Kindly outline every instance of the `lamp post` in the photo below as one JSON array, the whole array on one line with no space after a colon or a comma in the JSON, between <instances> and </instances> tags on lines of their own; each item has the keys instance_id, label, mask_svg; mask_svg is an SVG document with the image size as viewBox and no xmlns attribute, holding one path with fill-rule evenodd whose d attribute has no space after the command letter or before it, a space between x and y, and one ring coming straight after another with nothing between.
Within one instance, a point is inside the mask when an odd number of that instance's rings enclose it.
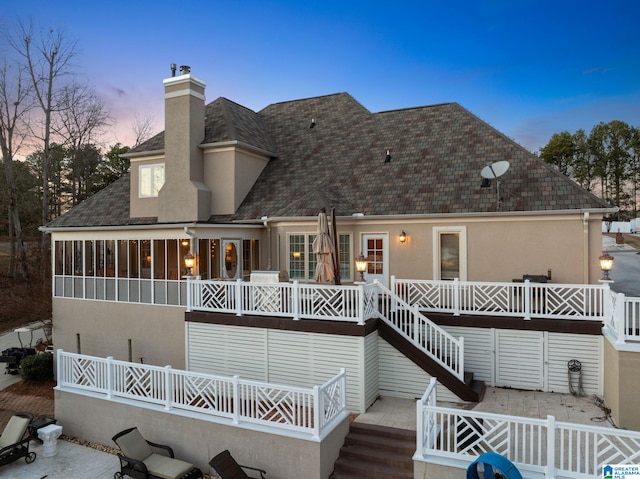
<instances>
[{"instance_id":1,"label":"lamp post","mask_svg":"<svg viewBox=\"0 0 640 479\"><path fill-rule=\"evenodd\" d=\"M614 282L610 279L609 275L614 263L614 259L608 252L604 252L599 258L600 266L603 273L603 277L598 281L603 282Z\"/></svg>"},{"instance_id":2,"label":"lamp post","mask_svg":"<svg viewBox=\"0 0 640 479\"><path fill-rule=\"evenodd\" d=\"M187 272L185 276L186 278L192 277L192 268L194 267L195 261L195 256L190 252L184 256L184 260L186 268L187 268Z\"/></svg>"},{"instance_id":3,"label":"lamp post","mask_svg":"<svg viewBox=\"0 0 640 479\"><path fill-rule=\"evenodd\" d=\"M357 271L360 275L359 282L365 283L364 275L365 270L366 271L368 264L367 260L361 253L355 260L356 269Z\"/></svg>"}]
</instances>

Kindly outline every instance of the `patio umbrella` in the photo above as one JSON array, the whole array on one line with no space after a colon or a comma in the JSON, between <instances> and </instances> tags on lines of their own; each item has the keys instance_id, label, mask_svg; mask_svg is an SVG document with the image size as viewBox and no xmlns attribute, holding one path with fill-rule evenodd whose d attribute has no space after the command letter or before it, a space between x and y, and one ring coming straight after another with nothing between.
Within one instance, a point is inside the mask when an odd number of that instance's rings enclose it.
<instances>
[{"instance_id":1,"label":"patio umbrella","mask_svg":"<svg viewBox=\"0 0 640 479\"><path fill-rule=\"evenodd\" d=\"M333 281L335 276L333 265L333 259L334 247L332 239L329 233L326 211L321 211L318 216L318 222L317 235L313 242L313 251L317 256L317 265L314 277L316 282L323 283L329 283Z\"/></svg>"}]
</instances>

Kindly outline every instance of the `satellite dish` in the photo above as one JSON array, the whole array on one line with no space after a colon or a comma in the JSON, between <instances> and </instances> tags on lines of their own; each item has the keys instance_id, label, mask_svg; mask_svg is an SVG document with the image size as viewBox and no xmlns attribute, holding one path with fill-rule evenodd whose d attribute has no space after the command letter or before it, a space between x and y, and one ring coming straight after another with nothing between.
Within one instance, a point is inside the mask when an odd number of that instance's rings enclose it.
<instances>
[{"instance_id":1,"label":"satellite dish","mask_svg":"<svg viewBox=\"0 0 640 479\"><path fill-rule=\"evenodd\" d=\"M481 171L481 175L483 178L491 180L492 179L498 178L505 174L510 167L510 163L507 161L499 161L489 165L485 166Z\"/></svg>"}]
</instances>

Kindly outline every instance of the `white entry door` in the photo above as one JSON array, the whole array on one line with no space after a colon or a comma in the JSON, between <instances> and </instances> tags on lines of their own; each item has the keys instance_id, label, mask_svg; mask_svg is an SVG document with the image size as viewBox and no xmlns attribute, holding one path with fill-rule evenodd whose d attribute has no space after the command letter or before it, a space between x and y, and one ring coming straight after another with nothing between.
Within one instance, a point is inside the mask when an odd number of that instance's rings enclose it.
<instances>
[{"instance_id":1,"label":"white entry door","mask_svg":"<svg viewBox=\"0 0 640 479\"><path fill-rule=\"evenodd\" d=\"M364 234L362 237L362 254L367 258L368 264L367 271L365 274L365 282L372 282L376 280L387 287L389 286L388 247L388 234Z\"/></svg>"},{"instance_id":2,"label":"white entry door","mask_svg":"<svg viewBox=\"0 0 640 479\"><path fill-rule=\"evenodd\" d=\"M242 257L241 240L234 240L222 239L222 266L221 268L223 277L230 280L237 279L242 277Z\"/></svg>"}]
</instances>

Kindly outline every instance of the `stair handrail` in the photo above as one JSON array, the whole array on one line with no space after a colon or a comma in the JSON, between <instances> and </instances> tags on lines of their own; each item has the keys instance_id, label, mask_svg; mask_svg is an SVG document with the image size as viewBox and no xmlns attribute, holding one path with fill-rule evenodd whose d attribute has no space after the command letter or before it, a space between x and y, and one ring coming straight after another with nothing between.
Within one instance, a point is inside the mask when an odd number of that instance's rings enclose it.
<instances>
[{"instance_id":1,"label":"stair handrail","mask_svg":"<svg viewBox=\"0 0 640 479\"><path fill-rule=\"evenodd\" d=\"M419 349L460 380L464 382L464 337L457 338L432 321L418 310L417 306L411 306L399 296L375 279L374 284L382 294L387 295L390 299L388 307L389 311L385 310L385 301L378 308L379 318ZM400 324L396 324L391 317L390 312L395 313L395 317ZM404 330L403 327L410 329L411 333ZM449 363L445 360L449 357Z\"/></svg>"}]
</instances>

